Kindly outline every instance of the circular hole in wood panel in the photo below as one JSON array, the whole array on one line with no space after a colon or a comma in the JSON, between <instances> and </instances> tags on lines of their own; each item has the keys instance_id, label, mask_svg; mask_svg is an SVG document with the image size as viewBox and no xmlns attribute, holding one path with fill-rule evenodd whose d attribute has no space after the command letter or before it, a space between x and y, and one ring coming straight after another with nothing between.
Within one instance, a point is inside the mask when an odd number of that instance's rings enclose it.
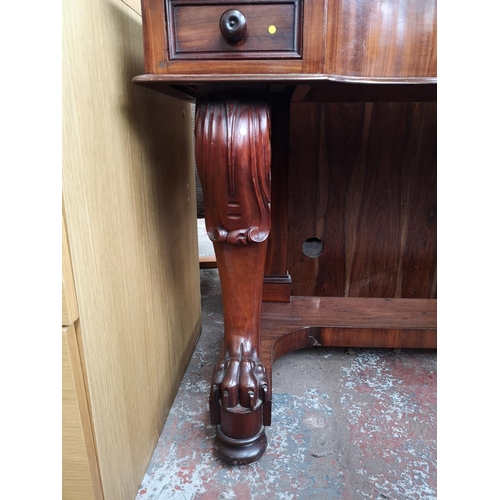
<instances>
[{"instance_id":1,"label":"circular hole in wood panel","mask_svg":"<svg viewBox=\"0 0 500 500\"><path fill-rule=\"evenodd\" d=\"M320 239L313 237L305 240L302 246L303 253L307 256L311 258L317 258L322 252L324 247L323 243Z\"/></svg>"}]
</instances>

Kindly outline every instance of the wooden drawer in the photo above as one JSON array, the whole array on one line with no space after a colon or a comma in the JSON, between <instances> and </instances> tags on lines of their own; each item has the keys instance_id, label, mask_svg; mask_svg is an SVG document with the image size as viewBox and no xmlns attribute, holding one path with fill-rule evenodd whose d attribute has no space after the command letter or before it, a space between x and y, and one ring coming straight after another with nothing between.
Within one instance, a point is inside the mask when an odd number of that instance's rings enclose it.
<instances>
[{"instance_id":1,"label":"wooden drawer","mask_svg":"<svg viewBox=\"0 0 500 500\"><path fill-rule=\"evenodd\" d=\"M206 0L167 0L168 34L171 59L251 59L300 58L302 19L300 0L277 0L270 2L243 1L230 3L226 1L211 2ZM237 41L233 39L231 34L222 34L221 19L226 12L226 29L237 27L246 24L242 38ZM237 17L230 15L227 11L237 11Z\"/></svg>"}]
</instances>

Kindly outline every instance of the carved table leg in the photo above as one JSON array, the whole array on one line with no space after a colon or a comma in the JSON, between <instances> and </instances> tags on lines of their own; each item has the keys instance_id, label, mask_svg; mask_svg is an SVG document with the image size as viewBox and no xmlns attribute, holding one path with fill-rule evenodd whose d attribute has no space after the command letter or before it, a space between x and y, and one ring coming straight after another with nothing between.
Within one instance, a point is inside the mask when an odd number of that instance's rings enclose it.
<instances>
[{"instance_id":1,"label":"carved table leg","mask_svg":"<svg viewBox=\"0 0 500 500\"><path fill-rule=\"evenodd\" d=\"M198 101L196 115L196 159L204 195L207 232L214 244L221 283L224 312L224 342L220 360L214 371L210 399L211 423L217 424L216 455L230 464L245 464L258 460L268 445L263 425L264 415L270 412L269 386L266 370L259 360L262 288L267 241L270 229L270 128L269 109L266 102L255 100L214 100Z\"/></svg>"}]
</instances>

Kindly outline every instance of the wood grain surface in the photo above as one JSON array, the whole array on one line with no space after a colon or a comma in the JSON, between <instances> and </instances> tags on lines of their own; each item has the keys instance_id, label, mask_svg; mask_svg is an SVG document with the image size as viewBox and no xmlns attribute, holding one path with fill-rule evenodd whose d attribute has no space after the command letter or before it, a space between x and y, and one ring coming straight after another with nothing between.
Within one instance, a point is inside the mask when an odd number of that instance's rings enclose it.
<instances>
[{"instance_id":1,"label":"wood grain surface","mask_svg":"<svg viewBox=\"0 0 500 500\"><path fill-rule=\"evenodd\" d=\"M267 4L225 4L213 5L193 4L189 1L183 3L175 0L168 3L169 17L168 27L170 47L170 58L214 59L259 58L299 58L299 24L300 14L298 2L271 2ZM246 37L235 44L227 40L221 32L219 24L222 14L231 8L236 9L245 18L247 29ZM272 25L276 32L270 33L268 28Z\"/></svg>"},{"instance_id":2,"label":"wood grain surface","mask_svg":"<svg viewBox=\"0 0 500 500\"><path fill-rule=\"evenodd\" d=\"M200 302L191 106L131 84L132 77L143 70L141 18L119 0L64 0L63 5L63 182L68 234L81 322L82 344L103 489L106 500L135 498L200 331Z\"/></svg>"},{"instance_id":3,"label":"wood grain surface","mask_svg":"<svg viewBox=\"0 0 500 500\"><path fill-rule=\"evenodd\" d=\"M99 471L92 424L77 338L77 332L74 324L62 328L62 499L67 500L78 500L103 499L102 488Z\"/></svg>"},{"instance_id":4,"label":"wood grain surface","mask_svg":"<svg viewBox=\"0 0 500 500\"><path fill-rule=\"evenodd\" d=\"M273 184L271 195L271 232L268 243L265 271L265 276L287 276L288 272L287 246L281 243L287 240L288 234L288 173L289 151L290 107L290 92L276 92L271 95L271 130L272 146L271 177Z\"/></svg>"},{"instance_id":5,"label":"wood grain surface","mask_svg":"<svg viewBox=\"0 0 500 500\"><path fill-rule=\"evenodd\" d=\"M287 60L277 60L273 59L263 60L250 59L242 60L222 60L215 58L208 60L171 60L169 56L169 47L165 25L166 14L164 0L142 0L142 9L144 25L144 39L145 67L142 73L162 75L197 74L213 75L230 74L238 74L303 73L311 73L322 72L322 66L324 58L324 8L323 1L309 0L303 3L303 16L309 20L303 26L301 59ZM223 0L215 2L191 2L196 4L209 3L234 7L234 2Z\"/></svg>"},{"instance_id":6,"label":"wood grain surface","mask_svg":"<svg viewBox=\"0 0 500 500\"><path fill-rule=\"evenodd\" d=\"M437 301L433 299L392 299L370 298L320 297L292 297L289 304L265 303L262 308L262 321L261 356L263 364L268 368L269 382L272 387L272 364L280 357L289 352L305 348L318 346L331 347L367 347L437 349Z\"/></svg>"},{"instance_id":7,"label":"wood grain surface","mask_svg":"<svg viewBox=\"0 0 500 500\"><path fill-rule=\"evenodd\" d=\"M435 0L380 0L375 2L371 0L326 0L328 9L325 63L326 73L340 75L371 77L391 76L406 77L437 77L437 16Z\"/></svg>"},{"instance_id":8,"label":"wood grain surface","mask_svg":"<svg viewBox=\"0 0 500 500\"><path fill-rule=\"evenodd\" d=\"M289 304L265 303L261 338L258 333L258 311L254 302L260 298L261 282L255 282L263 262L262 249L252 248L260 233L259 225L211 224L224 295L225 337L221 360L212 380L211 402L211 417L236 439L261 439L261 420L256 415L258 386L267 387L265 379L251 376L250 366L258 366L259 376L264 372L256 349L261 339L263 363L270 372L273 358L295 349L316 345L400 347L436 347L436 103L436 0L303 0L300 60L277 59L272 52L264 60L242 52L232 61L213 40L214 27L206 44L189 23L202 26L203 16L171 16L165 11L175 1L143 0L145 75L134 78L134 83L186 99L203 97L202 102L216 96L262 90L268 86L293 93L290 120L288 181L286 167L287 113L274 106L278 118L272 134L280 160L272 167L283 187L273 189L273 204L278 197L269 257L266 264L271 300L284 300L276 285L288 286L286 269L292 277L292 295L298 295ZM198 150L204 154L205 185L214 187L205 199L219 220L232 201L225 186L238 176L224 165L231 157L224 149L224 135L230 144L238 135L223 129L224 119L215 115L197 132ZM215 19L215 5L236 8L236 4L267 5L273 2L189 0L186 4L205 9ZM235 443L217 429L216 448L224 459L231 457ZM320 239L324 249L318 257L304 256L303 243L310 238ZM179 20L189 28L180 44L191 60L180 60L174 23ZM237 403L251 409L247 423L232 411ZM260 440L259 448L236 464L254 460L265 447ZM269 425L269 400L265 401L263 423ZM229 247L240 242L248 243L244 250ZM245 219L254 216L251 208L244 213ZM286 211L286 186L288 190L288 215ZM230 213L235 220L243 214ZM242 181L249 184L242 170Z\"/></svg>"},{"instance_id":9,"label":"wood grain surface","mask_svg":"<svg viewBox=\"0 0 500 500\"><path fill-rule=\"evenodd\" d=\"M166 12L164 0L142 0L142 10L144 18L145 73L151 75L200 75L202 80L208 80L215 75L234 75L236 79L243 80L246 74L258 74L260 80L265 80L267 75L282 75L291 80L296 75L308 75L312 80L328 77L340 80L347 78L360 78L370 81L385 79L400 81L416 79L435 79L437 75L437 50L436 35L437 29L436 0L384 0L377 2L369 0L303 0L302 39L302 60L277 60L271 54L267 60L259 60L248 54L245 59L234 61L223 61L224 55L214 52L210 59L189 61L173 60L169 57L169 44L165 27ZM216 2L201 0L189 3L197 6L220 5L228 6L236 2L221 0ZM204 41L201 37L192 42L199 50ZM253 2L244 1L240 3L251 5ZM167 24L171 27L173 23L171 18Z\"/></svg>"},{"instance_id":10,"label":"wood grain surface","mask_svg":"<svg viewBox=\"0 0 500 500\"><path fill-rule=\"evenodd\" d=\"M206 229L215 249L224 306L224 339L219 360L213 372L210 395L211 424L218 424L215 451L216 456L225 462L234 465L245 465L258 459L265 451L267 442L263 429L263 409L268 407L267 374L259 360L262 292L267 244L271 223L270 207L271 197L271 133L269 100L265 94L259 98L216 98L199 100L196 110L196 162L203 191Z\"/></svg>"},{"instance_id":11,"label":"wood grain surface","mask_svg":"<svg viewBox=\"0 0 500 500\"><path fill-rule=\"evenodd\" d=\"M121 0L139 15L142 15L141 8L141 0Z\"/></svg>"},{"instance_id":12,"label":"wood grain surface","mask_svg":"<svg viewBox=\"0 0 500 500\"><path fill-rule=\"evenodd\" d=\"M64 209L64 204L63 202L62 213L62 326L68 326L75 322L78 317L78 310L75 286L74 284L73 271L72 267L66 228Z\"/></svg>"},{"instance_id":13,"label":"wood grain surface","mask_svg":"<svg viewBox=\"0 0 500 500\"><path fill-rule=\"evenodd\" d=\"M280 325L284 331L290 331L307 326L313 327L365 328L388 329L435 329L437 318L437 301L432 299L399 299L332 297L292 297L289 304L263 304L262 311L264 320L263 327L264 331L278 330L275 326Z\"/></svg>"},{"instance_id":14,"label":"wood grain surface","mask_svg":"<svg viewBox=\"0 0 500 500\"><path fill-rule=\"evenodd\" d=\"M292 103L289 210L289 271L292 278L292 294L322 296L436 298L436 103L374 103ZM324 244L323 252L316 258L307 257L301 248L305 240L312 237L319 238Z\"/></svg>"},{"instance_id":15,"label":"wood grain surface","mask_svg":"<svg viewBox=\"0 0 500 500\"><path fill-rule=\"evenodd\" d=\"M289 302L290 298L291 281L288 271L288 247L286 243L288 236L288 171L289 151L290 101L291 93L287 91L271 92L271 126L272 148L271 175L273 186L271 193L271 232L269 236L266 257L263 296L263 301L280 302Z\"/></svg>"}]
</instances>

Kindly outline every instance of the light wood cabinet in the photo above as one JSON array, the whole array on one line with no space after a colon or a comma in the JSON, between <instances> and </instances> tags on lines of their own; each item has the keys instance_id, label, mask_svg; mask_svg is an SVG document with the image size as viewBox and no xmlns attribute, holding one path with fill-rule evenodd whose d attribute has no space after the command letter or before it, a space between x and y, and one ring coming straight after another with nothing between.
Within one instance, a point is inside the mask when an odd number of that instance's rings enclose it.
<instances>
[{"instance_id":1,"label":"light wood cabinet","mask_svg":"<svg viewBox=\"0 0 500 500\"><path fill-rule=\"evenodd\" d=\"M64 207L63 205L62 224L62 326L70 326L78 319L78 311L71 260L65 222L64 211Z\"/></svg>"},{"instance_id":2,"label":"light wood cabinet","mask_svg":"<svg viewBox=\"0 0 500 500\"><path fill-rule=\"evenodd\" d=\"M201 329L201 323L191 105L135 86L130 82L143 66L141 17L119 0L64 0L63 5L63 193L64 201L63 248L63 500L84 499L126 500L134 498L148 465Z\"/></svg>"},{"instance_id":3,"label":"light wood cabinet","mask_svg":"<svg viewBox=\"0 0 500 500\"><path fill-rule=\"evenodd\" d=\"M62 474L63 498L84 500L92 498L102 499L102 487L98 468L96 451L93 433L93 427L88 402L77 339L76 326L73 324L62 328L62 398L63 418L62 427L64 460Z\"/></svg>"}]
</instances>

